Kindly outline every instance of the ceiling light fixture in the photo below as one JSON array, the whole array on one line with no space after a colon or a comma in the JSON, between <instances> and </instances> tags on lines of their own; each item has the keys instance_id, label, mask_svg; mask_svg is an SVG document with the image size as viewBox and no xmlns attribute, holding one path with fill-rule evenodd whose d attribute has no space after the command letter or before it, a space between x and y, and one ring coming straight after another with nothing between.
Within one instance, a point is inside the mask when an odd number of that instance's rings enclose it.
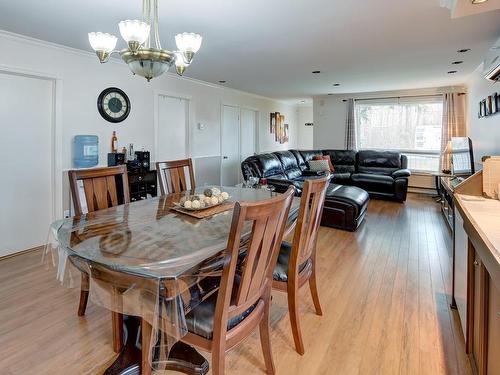
<instances>
[{"instance_id":1,"label":"ceiling light fixture","mask_svg":"<svg viewBox=\"0 0 500 375\"><path fill-rule=\"evenodd\" d=\"M468 48L464 48L466 49L461 49L456 52L460 53L465 53L470 51L470 49Z\"/></svg>"},{"instance_id":2,"label":"ceiling light fixture","mask_svg":"<svg viewBox=\"0 0 500 375\"><path fill-rule=\"evenodd\" d=\"M226 82L226 80L219 80L218 82L221 84L225 84Z\"/></svg>"},{"instance_id":3,"label":"ceiling light fixture","mask_svg":"<svg viewBox=\"0 0 500 375\"><path fill-rule=\"evenodd\" d=\"M472 0L472 2L471 0L472 4L479 4L487 2L489 0Z\"/></svg>"},{"instance_id":4,"label":"ceiling light fixture","mask_svg":"<svg viewBox=\"0 0 500 375\"><path fill-rule=\"evenodd\" d=\"M332 85L336 87L340 86L340 83L335 83Z\"/></svg>"},{"instance_id":5,"label":"ceiling light fixture","mask_svg":"<svg viewBox=\"0 0 500 375\"><path fill-rule=\"evenodd\" d=\"M463 63L463 61L455 61L451 63L454 65L458 65Z\"/></svg>"},{"instance_id":6,"label":"ceiling light fixture","mask_svg":"<svg viewBox=\"0 0 500 375\"><path fill-rule=\"evenodd\" d=\"M142 20L127 20L119 22L119 30L122 37L127 43L129 47L119 51L115 51L117 37L108 33L92 32L88 34L89 42L96 53L101 63L106 63L113 53L119 53L122 59L129 67L132 72L146 78L148 82L152 79L166 72L174 64L178 75L182 76L187 67L191 64L194 56L200 49L202 38L199 34L185 32L174 37L178 51L172 52L161 47L159 33L158 10L158 0L142 0Z\"/></svg>"},{"instance_id":7,"label":"ceiling light fixture","mask_svg":"<svg viewBox=\"0 0 500 375\"><path fill-rule=\"evenodd\" d=\"M311 74L318 74L322 72L320 70L316 70L311 72L313 73Z\"/></svg>"},{"instance_id":8,"label":"ceiling light fixture","mask_svg":"<svg viewBox=\"0 0 500 375\"><path fill-rule=\"evenodd\" d=\"M447 74L454 74L458 72L455 70L451 70L453 71L448 71Z\"/></svg>"}]
</instances>

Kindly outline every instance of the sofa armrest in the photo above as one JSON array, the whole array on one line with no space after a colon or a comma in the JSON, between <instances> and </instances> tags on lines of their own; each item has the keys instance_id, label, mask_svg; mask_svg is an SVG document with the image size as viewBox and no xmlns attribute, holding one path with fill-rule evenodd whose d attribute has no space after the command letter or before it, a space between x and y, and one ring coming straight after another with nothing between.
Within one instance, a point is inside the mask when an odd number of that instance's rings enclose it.
<instances>
[{"instance_id":1,"label":"sofa armrest","mask_svg":"<svg viewBox=\"0 0 500 375\"><path fill-rule=\"evenodd\" d=\"M267 179L267 183L270 185L274 186L276 190L276 192L281 193L287 192L286 191L290 185L294 186L296 190L296 195L300 195L303 187L300 182L286 179Z\"/></svg>"},{"instance_id":2,"label":"sofa armrest","mask_svg":"<svg viewBox=\"0 0 500 375\"><path fill-rule=\"evenodd\" d=\"M397 170L392 173L392 177L395 178L404 177L408 177L411 175L411 171L408 169L401 169Z\"/></svg>"},{"instance_id":3,"label":"sofa armrest","mask_svg":"<svg viewBox=\"0 0 500 375\"><path fill-rule=\"evenodd\" d=\"M324 171L318 171L304 170L303 172L302 170L302 175L305 176L321 176L325 175L326 172Z\"/></svg>"}]
</instances>

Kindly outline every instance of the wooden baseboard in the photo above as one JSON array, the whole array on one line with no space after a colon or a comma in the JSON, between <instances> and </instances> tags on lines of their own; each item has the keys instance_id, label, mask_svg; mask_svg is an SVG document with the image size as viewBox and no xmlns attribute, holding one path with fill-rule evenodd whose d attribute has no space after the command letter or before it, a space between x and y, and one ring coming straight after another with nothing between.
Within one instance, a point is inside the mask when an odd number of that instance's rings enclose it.
<instances>
[{"instance_id":1,"label":"wooden baseboard","mask_svg":"<svg viewBox=\"0 0 500 375\"><path fill-rule=\"evenodd\" d=\"M0 256L0 261L1 261L15 257L21 255L32 252L40 250L43 250L45 247L45 245L41 245L43 246L40 246L24 250L10 254L4 256Z\"/></svg>"}]
</instances>

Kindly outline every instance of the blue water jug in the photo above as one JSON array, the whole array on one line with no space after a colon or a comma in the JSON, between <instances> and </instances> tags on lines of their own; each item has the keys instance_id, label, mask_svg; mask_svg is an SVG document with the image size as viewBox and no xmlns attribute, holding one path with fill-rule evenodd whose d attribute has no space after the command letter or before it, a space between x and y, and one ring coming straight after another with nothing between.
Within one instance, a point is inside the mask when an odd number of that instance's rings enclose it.
<instances>
[{"instance_id":1,"label":"blue water jug","mask_svg":"<svg viewBox=\"0 0 500 375\"><path fill-rule=\"evenodd\" d=\"M98 163L98 136L94 135L76 135L74 138L74 156L73 160L75 168L88 168L96 166Z\"/></svg>"}]
</instances>

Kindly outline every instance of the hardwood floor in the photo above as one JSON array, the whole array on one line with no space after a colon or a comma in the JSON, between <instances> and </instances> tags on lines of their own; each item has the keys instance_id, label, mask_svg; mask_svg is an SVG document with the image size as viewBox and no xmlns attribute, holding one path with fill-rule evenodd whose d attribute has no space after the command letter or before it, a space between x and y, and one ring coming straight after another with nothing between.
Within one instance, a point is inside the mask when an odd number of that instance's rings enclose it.
<instances>
[{"instance_id":1,"label":"hardwood floor","mask_svg":"<svg viewBox=\"0 0 500 375\"><path fill-rule=\"evenodd\" d=\"M271 313L271 338L277 374L471 374L456 312L449 309L451 289L451 238L436 205L430 197L410 195L406 204L372 200L366 221L355 234L321 227L318 243L318 283L323 312L323 317L316 316L308 289L303 287L300 313L305 349L304 357L296 353L292 337L285 294L274 292ZM114 358L111 342L110 313L90 301L85 318L76 317L79 289L68 290L58 285L53 274L40 264L41 252L33 252L0 261L0 373L4 375L21 374L99 374ZM257 374L266 371L257 331L246 342L226 355L227 374Z\"/></svg>"}]
</instances>

